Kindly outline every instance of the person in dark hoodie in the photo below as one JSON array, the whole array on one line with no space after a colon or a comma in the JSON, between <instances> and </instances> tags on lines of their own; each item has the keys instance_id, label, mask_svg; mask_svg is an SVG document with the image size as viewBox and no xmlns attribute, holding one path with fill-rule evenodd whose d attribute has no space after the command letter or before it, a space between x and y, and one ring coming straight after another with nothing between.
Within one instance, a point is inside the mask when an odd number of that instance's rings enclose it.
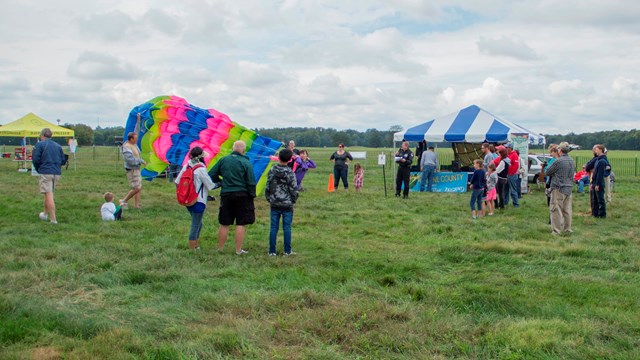
<instances>
[{"instance_id":1,"label":"person in dark hoodie","mask_svg":"<svg viewBox=\"0 0 640 360\"><path fill-rule=\"evenodd\" d=\"M291 244L291 226L293 218L293 209L298 197L298 191L296 178L294 173L287 165L293 154L291 150L287 149L283 149L278 153L279 163L271 168L268 174L265 190L265 196L270 205L270 225L269 248L269 256L276 256L276 240L281 217L284 236L284 255L287 256L296 254L292 251Z\"/></svg>"},{"instance_id":2,"label":"person in dark hoodie","mask_svg":"<svg viewBox=\"0 0 640 360\"><path fill-rule=\"evenodd\" d=\"M593 151L596 156L593 167L593 171L591 183L592 216L600 218L606 218L605 186L605 178L607 175L607 168L610 172L610 167L607 156L604 153L605 148L602 144L598 144L593 147Z\"/></svg>"}]
</instances>

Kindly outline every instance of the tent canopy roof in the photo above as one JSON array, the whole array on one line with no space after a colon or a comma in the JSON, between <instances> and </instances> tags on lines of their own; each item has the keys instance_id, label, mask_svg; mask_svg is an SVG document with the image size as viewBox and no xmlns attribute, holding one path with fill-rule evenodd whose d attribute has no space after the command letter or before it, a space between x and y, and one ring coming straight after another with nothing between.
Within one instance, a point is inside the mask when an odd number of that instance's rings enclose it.
<instances>
[{"instance_id":1,"label":"tent canopy roof","mask_svg":"<svg viewBox=\"0 0 640 360\"><path fill-rule=\"evenodd\" d=\"M19 119L0 127L0 136L9 137L7 136L18 137L39 137L40 131L44 128L50 128L54 137L74 137L74 131L51 123L32 113L28 113L28 114Z\"/></svg>"},{"instance_id":2,"label":"tent canopy roof","mask_svg":"<svg viewBox=\"0 0 640 360\"><path fill-rule=\"evenodd\" d=\"M394 134L394 141L420 141L425 140L429 142L462 142L477 143L488 142L506 142L511 140L511 136L517 134L529 134L529 145L540 145L545 144L544 136L530 131L509 121L501 119L476 105L472 105L461 110L442 117L431 120Z\"/></svg>"}]
</instances>

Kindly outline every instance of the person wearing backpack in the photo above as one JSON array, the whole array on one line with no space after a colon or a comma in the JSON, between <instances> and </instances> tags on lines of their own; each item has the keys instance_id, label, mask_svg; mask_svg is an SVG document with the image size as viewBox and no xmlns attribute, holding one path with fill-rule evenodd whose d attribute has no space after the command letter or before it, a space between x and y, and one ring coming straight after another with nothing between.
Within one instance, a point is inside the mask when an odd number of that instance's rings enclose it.
<instances>
[{"instance_id":1,"label":"person wearing backpack","mask_svg":"<svg viewBox=\"0 0 640 360\"><path fill-rule=\"evenodd\" d=\"M298 191L296 178L294 173L287 165L291 159L293 154L290 149L283 149L278 153L279 163L271 168L268 174L267 182L265 188L265 196L270 205L270 225L269 248L269 256L276 256L276 240L281 216L284 236L284 256L296 255L291 249L291 226L293 218L293 209L298 197Z\"/></svg>"},{"instance_id":2,"label":"person wearing backpack","mask_svg":"<svg viewBox=\"0 0 640 360\"><path fill-rule=\"evenodd\" d=\"M176 192L177 199L180 204L185 206L191 215L192 221L189 236L189 248L194 251L199 251L199 237L202 226L202 219L207 205L208 192L216 187L214 183L209 176L204 161L204 153L202 147L195 147L189 153L190 159L188 163L182 168L175 181L177 185Z\"/></svg>"}]
</instances>

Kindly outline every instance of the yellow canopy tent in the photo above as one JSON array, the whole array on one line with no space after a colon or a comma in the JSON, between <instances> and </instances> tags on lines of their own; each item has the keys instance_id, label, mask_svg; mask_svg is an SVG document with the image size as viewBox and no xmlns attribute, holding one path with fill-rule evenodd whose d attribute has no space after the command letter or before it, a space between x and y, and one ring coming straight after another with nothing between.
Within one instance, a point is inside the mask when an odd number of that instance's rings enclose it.
<instances>
[{"instance_id":1,"label":"yellow canopy tent","mask_svg":"<svg viewBox=\"0 0 640 360\"><path fill-rule=\"evenodd\" d=\"M74 137L74 131L51 123L32 113L29 113L21 118L0 127L0 136L9 137L39 137L40 131L44 128L50 128L53 134L53 137Z\"/></svg>"},{"instance_id":2,"label":"yellow canopy tent","mask_svg":"<svg viewBox=\"0 0 640 360\"><path fill-rule=\"evenodd\" d=\"M52 137L74 137L74 130L68 129L51 123L32 113L29 113L21 118L0 127L0 136L5 137L20 137L24 139L21 151L16 151L16 161L19 161L20 166L19 171L23 172L27 172L27 162L30 162L30 154L26 147L26 138L31 137L39 138L41 130L44 128L49 128L52 132Z\"/></svg>"}]
</instances>

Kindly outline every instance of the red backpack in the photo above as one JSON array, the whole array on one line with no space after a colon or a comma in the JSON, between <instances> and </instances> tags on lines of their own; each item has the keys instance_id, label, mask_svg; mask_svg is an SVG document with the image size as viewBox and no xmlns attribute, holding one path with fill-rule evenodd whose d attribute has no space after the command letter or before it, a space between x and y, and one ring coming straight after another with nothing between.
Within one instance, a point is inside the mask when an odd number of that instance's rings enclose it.
<instances>
[{"instance_id":1,"label":"red backpack","mask_svg":"<svg viewBox=\"0 0 640 360\"><path fill-rule=\"evenodd\" d=\"M182 174L179 182L176 189L176 195L178 203L184 206L192 206L197 202L199 190L197 192L195 188L194 175L195 170L205 166L200 163L192 167L188 166ZM202 192L202 185L200 190Z\"/></svg>"}]
</instances>

